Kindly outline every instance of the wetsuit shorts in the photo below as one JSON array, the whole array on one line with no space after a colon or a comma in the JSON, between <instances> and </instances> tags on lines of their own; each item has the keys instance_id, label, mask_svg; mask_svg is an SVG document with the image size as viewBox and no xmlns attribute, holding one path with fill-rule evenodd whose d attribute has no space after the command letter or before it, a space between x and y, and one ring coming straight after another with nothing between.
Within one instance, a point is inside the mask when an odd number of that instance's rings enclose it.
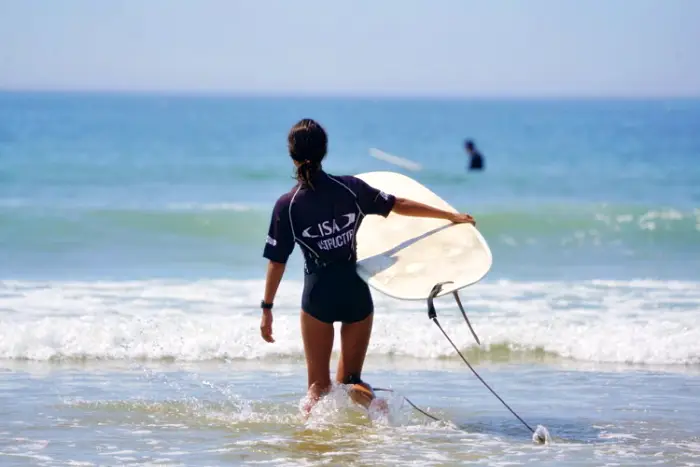
<instances>
[{"instance_id":1,"label":"wetsuit shorts","mask_svg":"<svg viewBox=\"0 0 700 467\"><path fill-rule=\"evenodd\" d=\"M373 311L373 302L369 286L357 275L355 263L344 263L337 265L330 265L318 271L305 275L304 286L302 297L302 309L315 318L326 323L340 322L345 323L351 323L360 321L368 317Z\"/></svg>"}]
</instances>

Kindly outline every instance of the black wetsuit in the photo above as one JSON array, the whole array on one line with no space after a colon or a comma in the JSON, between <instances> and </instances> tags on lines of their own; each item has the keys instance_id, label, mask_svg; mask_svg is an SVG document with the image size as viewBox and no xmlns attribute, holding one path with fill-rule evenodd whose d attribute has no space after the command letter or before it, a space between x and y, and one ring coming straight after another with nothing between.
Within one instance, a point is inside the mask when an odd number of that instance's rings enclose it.
<instances>
[{"instance_id":1,"label":"black wetsuit","mask_svg":"<svg viewBox=\"0 0 700 467\"><path fill-rule=\"evenodd\" d=\"M386 217L393 209L395 197L377 190L358 178L351 176L333 176L321 171L312 178L313 189L298 185L277 200L273 212L263 256L271 261L285 263L292 252L296 242L301 246L305 261L305 277L302 298L302 309L319 320L329 323L340 321L346 323L360 321L373 313L373 303L369 288L356 272L356 234L364 216L374 214Z\"/></svg>"},{"instance_id":2,"label":"black wetsuit","mask_svg":"<svg viewBox=\"0 0 700 467\"><path fill-rule=\"evenodd\" d=\"M479 151L476 150L475 149L471 155L470 160L469 170L483 170L484 166L483 161L483 157Z\"/></svg>"}]
</instances>

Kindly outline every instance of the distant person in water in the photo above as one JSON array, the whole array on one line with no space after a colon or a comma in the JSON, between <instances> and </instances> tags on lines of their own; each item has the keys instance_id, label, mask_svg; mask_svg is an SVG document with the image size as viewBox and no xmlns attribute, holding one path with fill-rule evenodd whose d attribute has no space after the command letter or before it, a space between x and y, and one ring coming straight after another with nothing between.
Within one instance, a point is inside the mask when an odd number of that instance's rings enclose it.
<instances>
[{"instance_id":1,"label":"distant person in water","mask_svg":"<svg viewBox=\"0 0 700 467\"><path fill-rule=\"evenodd\" d=\"M467 170L484 170L484 163L482 154L477 150L472 140L467 140L465 143L465 148L470 157L469 165Z\"/></svg>"}]
</instances>

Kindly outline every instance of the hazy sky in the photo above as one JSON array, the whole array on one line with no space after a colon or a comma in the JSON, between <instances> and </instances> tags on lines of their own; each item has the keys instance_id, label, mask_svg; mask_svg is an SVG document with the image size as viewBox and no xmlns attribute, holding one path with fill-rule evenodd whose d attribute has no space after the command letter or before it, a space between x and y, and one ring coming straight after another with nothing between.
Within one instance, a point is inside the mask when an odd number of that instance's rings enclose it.
<instances>
[{"instance_id":1,"label":"hazy sky","mask_svg":"<svg viewBox=\"0 0 700 467\"><path fill-rule=\"evenodd\" d=\"M700 0L214 0L0 0L0 89L52 89L179 90L271 93L396 94L484 96L607 95L700 95Z\"/></svg>"}]
</instances>

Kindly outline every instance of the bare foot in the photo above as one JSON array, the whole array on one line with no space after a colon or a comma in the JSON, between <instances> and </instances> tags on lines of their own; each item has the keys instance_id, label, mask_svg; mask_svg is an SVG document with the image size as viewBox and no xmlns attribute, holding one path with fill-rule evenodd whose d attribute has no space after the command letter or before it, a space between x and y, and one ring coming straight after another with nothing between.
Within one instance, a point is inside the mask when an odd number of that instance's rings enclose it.
<instances>
[{"instance_id":1,"label":"bare foot","mask_svg":"<svg viewBox=\"0 0 700 467\"><path fill-rule=\"evenodd\" d=\"M309 395L307 395L300 406L300 410L305 421L308 419L313 408L316 404L320 398L315 398Z\"/></svg>"},{"instance_id":2,"label":"bare foot","mask_svg":"<svg viewBox=\"0 0 700 467\"><path fill-rule=\"evenodd\" d=\"M356 403L368 409L370 405L375 398L374 392L370 385L366 383L360 383L358 384L353 384L348 392L351 399Z\"/></svg>"}]
</instances>

